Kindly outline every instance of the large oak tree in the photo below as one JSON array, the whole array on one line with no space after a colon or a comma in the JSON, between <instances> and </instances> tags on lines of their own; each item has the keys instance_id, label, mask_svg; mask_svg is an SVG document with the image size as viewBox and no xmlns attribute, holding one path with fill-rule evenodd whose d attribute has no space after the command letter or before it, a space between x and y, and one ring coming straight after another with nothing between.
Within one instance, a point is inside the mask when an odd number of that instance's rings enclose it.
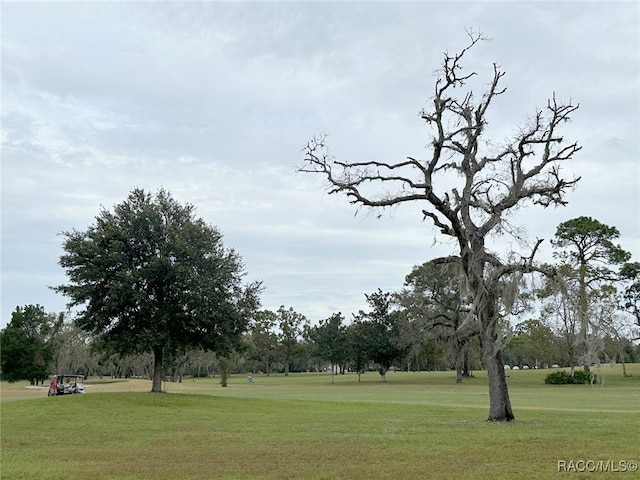
<instances>
[{"instance_id":1,"label":"large oak tree","mask_svg":"<svg viewBox=\"0 0 640 480\"><path fill-rule=\"evenodd\" d=\"M240 257L233 249L225 247L218 229L195 217L193 205L180 205L165 189L153 194L135 188L123 203L117 204L111 212L103 208L88 230L64 232L64 252L59 261L68 276L70 282L55 289L71 298L70 305L82 308L75 322L82 328L99 336L101 342L121 354L152 352L154 356L152 392L161 392L163 357L175 355L192 346L225 353L235 345L258 304L259 284L243 285L244 267Z\"/></svg>"},{"instance_id":2,"label":"large oak tree","mask_svg":"<svg viewBox=\"0 0 640 480\"><path fill-rule=\"evenodd\" d=\"M504 284L538 268L533 261L541 239L522 255L498 255L488 250L487 241L492 235L514 232L507 216L519 207L529 204L545 207L565 204L565 193L579 180L564 178L560 166L581 149L576 143L566 143L559 131L579 106L557 100L555 95L508 139L495 144L486 137L490 107L507 90L500 84L505 73L494 63L491 77L482 95L478 96L467 86L477 72L464 72L462 60L483 37L471 31L469 44L456 55L445 53L441 68L437 73L431 106L420 113L431 133L430 154L424 159L411 157L398 161L371 159L353 162L337 160L328 153L325 136L312 138L305 147L305 160L298 170L323 175L329 182L329 194L344 194L355 205L377 208L387 208L406 203L417 203L424 218L433 222L443 235L456 241L459 256L440 259L442 263L461 262L479 330L485 365L488 372L490 405L488 420L506 421L514 419L504 372L498 327Z\"/></svg>"}]
</instances>

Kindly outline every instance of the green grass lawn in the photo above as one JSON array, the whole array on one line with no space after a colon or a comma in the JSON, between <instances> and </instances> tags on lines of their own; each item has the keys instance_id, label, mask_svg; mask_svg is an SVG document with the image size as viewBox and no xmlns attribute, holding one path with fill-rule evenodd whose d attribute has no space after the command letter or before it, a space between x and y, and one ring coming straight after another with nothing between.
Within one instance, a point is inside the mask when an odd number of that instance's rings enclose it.
<instances>
[{"instance_id":1,"label":"green grass lawn","mask_svg":"<svg viewBox=\"0 0 640 480\"><path fill-rule=\"evenodd\" d=\"M609 461L620 471L620 461L640 461L640 364L628 366L632 377L622 378L620 367L602 366L603 386L553 386L542 383L547 371L509 371L510 390L516 421L505 424L487 424L488 400L485 372L476 372L474 377L457 386L452 372L414 373L388 373L388 383L380 383L378 374L368 373L358 382L356 375L336 376L332 385L328 375L255 376L255 384L248 384L243 376L233 378L228 388L219 387L216 379L189 379L180 384L166 383L167 394L145 393L152 385L147 379L120 382L90 381L85 395L46 398L46 389L27 389L24 384L1 384L1 479L463 479L638 478L638 472L565 472L558 472L558 462ZM597 464L576 463L578 469L595 468Z\"/></svg>"}]
</instances>

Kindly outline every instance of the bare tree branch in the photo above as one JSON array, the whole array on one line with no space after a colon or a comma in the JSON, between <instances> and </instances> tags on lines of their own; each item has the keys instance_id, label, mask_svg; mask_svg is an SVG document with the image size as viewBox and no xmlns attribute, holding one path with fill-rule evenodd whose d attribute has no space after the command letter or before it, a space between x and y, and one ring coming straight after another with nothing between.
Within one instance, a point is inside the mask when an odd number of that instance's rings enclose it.
<instances>
[{"instance_id":1,"label":"bare tree branch","mask_svg":"<svg viewBox=\"0 0 640 480\"><path fill-rule=\"evenodd\" d=\"M487 250L485 242L489 235L507 232L520 241L517 231L506 220L518 207L529 204L545 207L566 204L565 194L581 179L564 177L562 170L563 163L571 160L581 149L576 143L565 142L559 131L580 106L571 102L563 103L553 93L545 108L537 110L527 124L501 146L495 147L485 139L488 114L491 106L507 90L501 84L505 74L496 63L492 64L491 80L479 99L465 86L477 73L464 71L462 63L469 51L485 38L480 32L468 31L469 43L455 55L445 53L436 79L430 108L421 110L420 116L432 134L430 145L431 154L423 161L409 156L398 162L376 159L354 162L337 161L331 158L325 146L326 136L315 137L304 147L305 159L299 171L320 174L328 181L330 194L344 194L352 204L376 208L382 208L409 202L418 202L423 220L428 218L441 233L456 239L459 247L459 257L437 258L436 263L460 263L473 298L474 310L480 325L490 382L504 383L496 325L500 315L500 283L505 277L535 272L551 274L533 261L542 240L537 240L528 257L521 257L521 262L507 262ZM504 385L491 394L502 395L500 402L492 403L490 419L509 417L510 407ZM451 187L452 174L459 181Z\"/></svg>"}]
</instances>

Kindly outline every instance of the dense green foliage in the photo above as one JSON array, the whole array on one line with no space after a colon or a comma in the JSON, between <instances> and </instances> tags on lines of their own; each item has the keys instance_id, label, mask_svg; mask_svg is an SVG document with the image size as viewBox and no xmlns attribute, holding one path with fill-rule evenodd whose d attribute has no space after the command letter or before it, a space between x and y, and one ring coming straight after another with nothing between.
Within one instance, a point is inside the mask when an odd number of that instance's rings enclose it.
<instances>
[{"instance_id":1,"label":"dense green foliage","mask_svg":"<svg viewBox=\"0 0 640 480\"><path fill-rule=\"evenodd\" d=\"M223 245L221 232L195 217L193 205L181 205L162 189L155 196L135 188L124 202L115 206L112 212L103 209L86 231L65 232L64 251L59 261L69 277L69 284L57 287L57 291L71 297L71 304L83 308L76 321L80 327L99 336L102 346L120 354L153 352L155 358L153 391L159 391L163 358L181 354L189 346L228 352L237 343L241 333L246 330L250 317L258 303L258 285L242 286L243 265L237 253Z\"/></svg>"},{"instance_id":2,"label":"dense green foliage","mask_svg":"<svg viewBox=\"0 0 640 480\"><path fill-rule=\"evenodd\" d=\"M409 342L401 334L401 330L405 313L394 305L392 293L379 291L365 296L369 307L368 311L360 311L356 317L364 332L363 336L366 340L366 346L367 358L378 365L378 370L384 382L386 378L386 372L395 364L405 357L409 350Z\"/></svg>"},{"instance_id":3,"label":"dense green foliage","mask_svg":"<svg viewBox=\"0 0 640 480\"><path fill-rule=\"evenodd\" d=\"M312 354L322 360L329 362L333 381L333 374L335 370L334 366L344 366L350 359L350 355L348 339L344 318L341 313L337 313L326 319L320 321L319 325L313 327L309 329L308 336L313 345Z\"/></svg>"},{"instance_id":4,"label":"dense green foliage","mask_svg":"<svg viewBox=\"0 0 640 480\"><path fill-rule=\"evenodd\" d=\"M610 277L612 272L608 265L621 264L629 260L631 255L613 242L621 235L617 228L606 225L591 217L581 216L562 223L557 227L555 237L552 243L556 249L555 256L565 263L572 265L577 271L584 270L584 277L592 279Z\"/></svg>"},{"instance_id":5,"label":"dense green foliage","mask_svg":"<svg viewBox=\"0 0 640 480\"><path fill-rule=\"evenodd\" d=\"M17 307L12 314L11 322L0 333L0 371L3 379L12 382L23 380L28 380L33 384L44 381L48 377L54 353L53 341L63 319L46 313L43 307L39 305L29 305L24 307Z\"/></svg>"},{"instance_id":6,"label":"dense green foliage","mask_svg":"<svg viewBox=\"0 0 640 480\"><path fill-rule=\"evenodd\" d=\"M597 375L593 372L581 370L575 370L572 376L567 372L563 370L553 372L545 377L545 383L557 385L564 384L586 384L595 383L597 380Z\"/></svg>"},{"instance_id":7,"label":"dense green foliage","mask_svg":"<svg viewBox=\"0 0 640 480\"><path fill-rule=\"evenodd\" d=\"M561 345L561 339L557 337L551 328L542 321L535 319L530 319L515 325L513 335L505 349L505 358L509 365L527 365L531 367L547 367L559 362L566 363L566 358Z\"/></svg>"},{"instance_id":8,"label":"dense green foliage","mask_svg":"<svg viewBox=\"0 0 640 480\"><path fill-rule=\"evenodd\" d=\"M250 371L263 372L268 375L271 373L272 365L278 360L280 351L278 341L278 336L275 330L277 320L277 316L275 312L268 310L261 310L255 314L250 330L245 337L245 349Z\"/></svg>"}]
</instances>

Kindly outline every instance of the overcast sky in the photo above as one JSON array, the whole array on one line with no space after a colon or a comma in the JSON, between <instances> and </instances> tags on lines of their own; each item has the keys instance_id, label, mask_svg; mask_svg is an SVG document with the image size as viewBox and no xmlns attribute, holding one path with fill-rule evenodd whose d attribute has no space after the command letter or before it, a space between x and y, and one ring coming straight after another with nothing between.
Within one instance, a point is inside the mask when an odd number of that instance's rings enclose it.
<instances>
[{"instance_id":1,"label":"overcast sky","mask_svg":"<svg viewBox=\"0 0 640 480\"><path fill-rule=\"evenodd\" d=\"M302 147L314 134L327 133L332 154L339 159L394 161L412 156L425 158L430 136L418 114L432 96L434 79L444 51L455 52L467 43L465 28L480 28L491 40L476 47L465 64L489 83L493 61L507 71L502 83L509 89L495 104L488 117L498 143L518 129L555 92L557 98L581 103L563 134L583 147L565 171L583 177L563 209L525 208L513 221L525 228L529 239L552 237L558 223L586 214L621 231L620 244L640 260L639 134L640 130L639 11L638 2L488 2L340 3L98 2L42 3L2 1L2 59L2 316L0 326L4 326L17 305L42 304L48 312L64 311L67 300L47 288L67 281L58 261L62 248L62 231L87 229L101 209L122 202L132 188L168 189L179 202L195 204L198 215L223 231L225 245L235 248L244 259L249 279L264 281L263 307L276 310L283 303L315 322L341 310L347 317L365 307L364 294L377 290L398 290L412 266L455 251L421 215L422 205L409 205L381 216L356 209L343 198L326 195L322 179L294 172L303 159ZM548 240L540 251L540 259L551 258ZM508 239L499 239L496 248L509 248Z\"/></svg>"}]
</instances>

